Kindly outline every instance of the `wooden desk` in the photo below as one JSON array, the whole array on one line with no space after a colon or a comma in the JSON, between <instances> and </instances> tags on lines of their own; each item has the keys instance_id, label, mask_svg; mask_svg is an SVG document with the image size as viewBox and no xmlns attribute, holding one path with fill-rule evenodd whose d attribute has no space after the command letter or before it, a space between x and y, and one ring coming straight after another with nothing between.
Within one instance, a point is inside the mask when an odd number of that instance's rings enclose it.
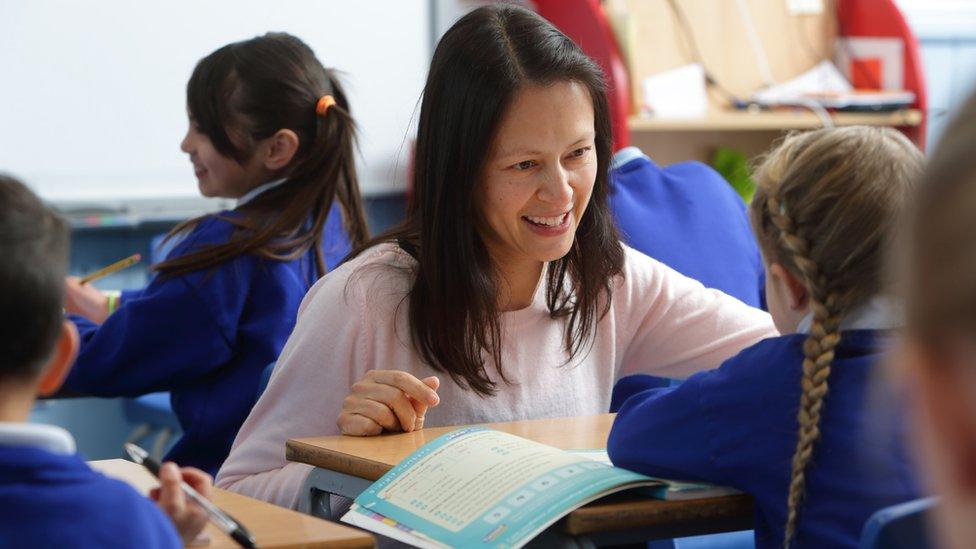
<instances>
[{"instance_id":1,"label":"wooden desk","mask_svg":"<svg viewBox=\"0 0 976 549\"><path fill-rule=\"evenodd\" d=\"M547 531L550 537L587 538L595 544L613 544L746 529L751 528L753 517L752 499L748 496L741 495L683 501L665 501L624 494L601 499L572 512ZM315 466L304 491L309 497L302 507L306 512L330 514L327 493L353 498L419 447L459 427L438 427L408 433L369 437L330 436L289 440L286 446L286 459ZM614 413L597 416L536 420L489 424L489 427L563 449L605 448Z\"/></svg>"},{"instance_id":2,"label":"wooden desk","mask_svg":"<svg viewBox=\"0 0 976 549\"><path fill-rule=\"evenodd\" d=\"M375 541L372 535L350 527L329 522L231 492L215 488L212 497L214 503L245 525L254 535L258 546L264 548L304 548L327 547L358 548L375 547ZM92 467L107 476L123 480L144 494L159 483L144 467L122 459L112 459L88 462ZM240 549L236 543L210 523L204 532L212 539L205 549Z\"/></svg>"}]
</instances>

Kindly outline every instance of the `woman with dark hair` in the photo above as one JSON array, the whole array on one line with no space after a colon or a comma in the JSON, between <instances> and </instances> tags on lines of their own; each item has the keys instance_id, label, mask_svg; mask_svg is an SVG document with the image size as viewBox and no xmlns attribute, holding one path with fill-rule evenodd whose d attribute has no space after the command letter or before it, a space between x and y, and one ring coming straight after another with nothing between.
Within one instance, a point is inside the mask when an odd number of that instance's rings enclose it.
<instances>
[{"instance_id":1,"label":"woman with dark hair","mask_svg":"<svg viewBox=\"0 0 976 549\"><path fill-rule=\"evenodd\" d=\"M675 378L713 367L745 347L776 333L768 316L621 245L607 203L611 135L608 106L601 71L572 41L535 13L507 4L479 8L455 23L436 48L423 97L418 132L413 198L405 223L358 250L350 260L314 286L304 300L297 325L282 354L268 388L245 423L217 480L218 485L292 507L310 467L285 461L283 447L288 438L343 433L362 436L436 425L595 414L607 411L614 381L624 375L643 372ZM450 379L441 385L438 372Z\"/></svg>"}]
</instances>

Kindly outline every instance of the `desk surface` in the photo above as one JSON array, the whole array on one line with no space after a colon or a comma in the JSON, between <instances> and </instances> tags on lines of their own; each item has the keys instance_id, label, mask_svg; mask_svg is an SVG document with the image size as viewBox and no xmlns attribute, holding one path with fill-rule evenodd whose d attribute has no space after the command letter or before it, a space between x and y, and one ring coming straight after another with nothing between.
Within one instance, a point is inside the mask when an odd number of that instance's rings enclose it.
<instances>
[{"instance_id":1,"label":"desk surface","mask_svg":"<svg viewBox=\"0 0 976 549\"><path fill-rule=\"evenodd\" d=\"M581 535L632 528L659 528L678 535L751 528L753 510L751 497L740 495L682 501L661 501L629 495L621 495L602 499L574 511L562 520L558 528L569 535ZM331 436L288 440L286 448L287 459L375 481L415 450L439 436L460 428L455 426L423 429L415 432L368 437ZM548 419L486 424L490 427L562 449L582 449L605 448L614 413L594 416Z\"/></svg>"},{"instance_id":2,"label":"desk surface","mask_svg":"<svg viewBox=\"0 0 976 549\"><path fill-rule=\"evenodd\" d=\"M352 528L323 520L227 491L215 488L212 497L214 503L241 522L254 534L258 546L265 548L293 548L336 547L349 548L374 547L374 536ZM159 484L145 468L134 463L120 459L88 462L92 467L108 476L125 481L144 494ZM210 543L202 547L206 549L239 549L238 545L229 537L217 529L213 524L209 524L204 532L211 538Z\"/></svg>"}]
</instances>

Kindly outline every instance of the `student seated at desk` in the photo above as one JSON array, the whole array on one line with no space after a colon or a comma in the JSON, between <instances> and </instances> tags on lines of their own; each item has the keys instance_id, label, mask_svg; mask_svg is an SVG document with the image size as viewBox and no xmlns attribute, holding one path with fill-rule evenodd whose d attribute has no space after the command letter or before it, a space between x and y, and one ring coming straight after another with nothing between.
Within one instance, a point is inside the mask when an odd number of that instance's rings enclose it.
<instances>
[{"instance_id":1,"label":"student seated at desk","mask_svg":"<svg viewBox=\"0 0 976 549\"><path fill-rule=\"evenodd\" d=\"M694 375L678 387L638 391L623 402L609 436L608 451L615 465L654 476L699 480L731 486L752 494L756 503L755 539L758 547L857 547L863 522L876 510L920 495L902 443L902 419L871 410L870 388L883 353L902 324L900 301L884 293L884 252L897 224L898 214L911 199L922 160L920 153L904 136L892 129L853 127L792 135L767 157L757 173L759 188L751 207L751 217L765 261L767 303L782 336L760 342L725 362L719 369Z\"/></svg>"},{"instance_id":2,"label":"student seated at desk","mask_svg":"<svg viewBox=\"0 0 976 549\"><path fill-rule=\"evenodd\" d=\"M601 70L573 42L537 14L514 6L498 3L468 13L447 32L436 49L423 96L419 122L412 205L404 225L380 237L318 283L304 299L297 326L282 353L268 387L246 421L218 478L219 486L288 506L296 503L310 466L285 461L284 446L289 438L344 433L360 436L432 426L597 414L607 411L613 382L622 374L643 373L679 378L714 367L743 348L775 333L769 315L693 280L620 243L607 202L611 140L608 104Z\"/></svg>"},{"instance_id":3,"label":"student seated at desk","mask_svg":"<svg viewBox=\"0 0 976 549\"><path fill-rule=\"evenodd\" d=\"M308 46L294 36L273 33L222 47L198 62L187 86L188 131L180 146L188 154L203 195L238 199L237 208L183 222L169 234L180 240L166 260L152 268L158 275L145 289L124 293L118 309L110 312L105 294L69 278L67 308L81 335L81 352L65 386L75 391L98 396L134 396L157 391L172 391L172 406L184 433L167 458L215 473L226 457L236 433L255 402L262 373L278 356L293 326L299 303L312 284L368 235L355 173L354 125L346 98L333 72L324 68Z\"/></svg>"},{"instance_id":4,"label":"student seated at desk","mask_svg":"<svg viewBox=\"0 0 976 549\"><path fill-rule=\"evenodd\" d=\"M906 257L899 257L907 298L907 326L905 344L897 356L901 358L897 372L912 392L913 431L926 477L940 497L934 523L942 548L969 549L976 539L976 235L976 97L974 93L940 137L937 149L932 154L907 224L910 228Z\"/></svg>"},{"instance_id":5,"label":"student seated at desk","mask_svg":"<svg viewBox=\"0 0 976 549\"><path fill-rule=\"evenodd\" d=\"M742 200L723 177L708 166L698 162L686 162L660 167L636 147L627 147L615 153L612 163L610 205L623 241L635 249L702 283L707 287L718 289L754 307L762 306L763 266Z\"/></svg>"},{"instance_id":6,"label":"student seated at desk","mask_svg":"<svg viewBox=\"0 0 976 549\"><path fill-rule=\"evenodd\" d=\"M91 469L76 452L72 435L58 427L26 423L37 394L46 395L56 392L70 367L78 348L78 336L74 326L63 318L63 283L68 257L68 226L22 184L12 178L0 175L0 304L0 514L0 546L9 547L178 548L196 536L206 524L207 513L186 499L179 485L182 478L204 495L210 494L211 480L204 472L190 468L178 469L170 462L161 469L161 489L153 494L159 507L122 482L107 478Z\"/></svg>"}]
</instances>

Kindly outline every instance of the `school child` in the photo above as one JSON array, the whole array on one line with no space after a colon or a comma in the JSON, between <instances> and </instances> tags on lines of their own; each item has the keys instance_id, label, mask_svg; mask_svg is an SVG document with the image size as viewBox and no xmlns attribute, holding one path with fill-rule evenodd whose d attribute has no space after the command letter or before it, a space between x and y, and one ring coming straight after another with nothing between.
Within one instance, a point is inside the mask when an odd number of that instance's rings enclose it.
<instances>
[{"instance_id":1,"label":"school child","mask_svg":"<svg viewBox=\"0 0 976 549\"><path fill-rule=\"evenodd\" d=\"M367 233L354 164L354 126L346 96L331 70L324 68L307 45L289 34L272 33L219 48L198 63L187 86L188 131L180 146L188 154L203 195L239 199L235 209L193 219L176 226L169 236L181 239L165 261L154 266L156 277L145 289L123 294L115 311L102 293L68 279L68 312L84 314L71 317L81 334L81 353L65 385L73 390L99 396L132 396L167 389L184 433L167 458L215 473L227 455L236 434L256 399L262 371L275 361L293 327L299 303L312 284L366 238Z\"/></svg>"},{"instance_id":2,"label":"school child","mask_svg":"<svg viewBox=\"0 0 976 549\"><path fill-rule=\"evenodd\" d=\"M899 274L907 291L907 326L905 344L897 355L903 381L912 391L913 435L926 478L940 497L934 523L942 547L961 549L972 547L976 534L976 429L976 259L976 153L976 95L972 95L943 133L936 150L932 153L908 223L907 253L899 251L898 263L906 271Z\"/></svg>"},{"instance_id":3,"label":"school child","mask_svg":"<svg viewBox=\"0 0 976 549\"><path fill-rule=\"evenodd\" d=\"M615 153L611 167L611 184L610 205L622 239L625 243L687 276L702 282L706 287L718 289L753 307L762 307L762 289L763 269L759 251L751 230L743 201L723 177L706 165L696 162L683 162L660 167L636 147L627 147Z\"/></svg>"},{"instance_id":4,"label":"school child","mask_svg":"<svg viewBox=\"0 0 976 549\"><path fill-rule=\"evenodd\" d=\"M910 200L922 155L905 137L891 129L852 127L791 135L769 154L756 173L759 188L749 211L766 267L766 299L781 336L763 340L726 361L719 369L695 374L678 387L638 391L623 402L608 440L608 452L616 465L658 477L700 480L734 487L752 495L756 504L755 535L757 547L856 547L863 523L876 509L917 497L918 491L900 439L902 426L896 418L873 415L867 395L881 356L902 321L900 302L883 291L884 250L903 207Z\"/></svg>"},{"instance_id":5,"label":"school child","mask_svg":"<svg viewBox=\"0 0 976 549\"><path fill-rule=\"evenodd\" d=\"M47 395L57 391L77 352L78 336L73 325L62 317L63 284L68 254L68 232L66 224L20 182L0 174L0 261L0 454L0 544L4 547L120 547L177 548L195 537L206 524L207 514L194 504L187 502L180 488L181 478L208 496L212 481L204 472L190 468L178 469L170 462L161 469L161 489L153 494L160 508L122 482L108 478L92 470L76 452L74 441L68 431L52 426L27 423L28 414L38 394ZM170 514L171 521L159 508Z\"/></svg>"}]
</instances>

